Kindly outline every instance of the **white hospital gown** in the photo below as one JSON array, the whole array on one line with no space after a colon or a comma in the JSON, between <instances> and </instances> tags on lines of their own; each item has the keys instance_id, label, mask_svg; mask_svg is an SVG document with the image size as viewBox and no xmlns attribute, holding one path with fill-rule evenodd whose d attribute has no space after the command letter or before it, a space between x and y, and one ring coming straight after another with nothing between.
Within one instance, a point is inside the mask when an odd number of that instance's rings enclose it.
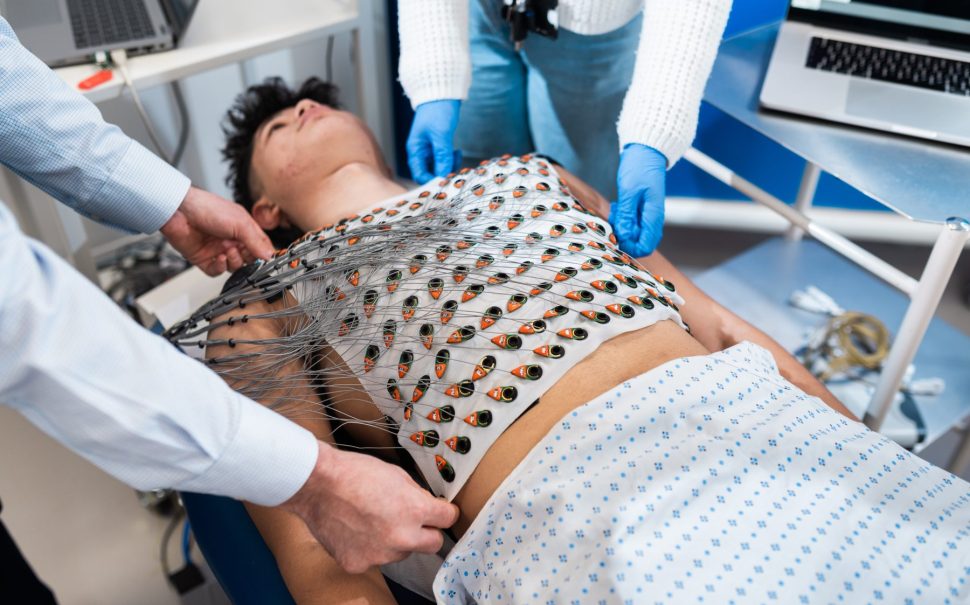
<instances>
[{"instance_id":1,"label":"white hospital gown","mask_svg":"<svg viewBox=\"0 0 970 605\"><path fill-rule=\"evenodd\" d=\"M674 360L625 383L569 414L540 442L504 482L445 561L435 581L434 593L439 603L911 603L964 603L968 601L970 486L801 392L780 376L768 351L744 342L721 353Z\"/></svg>"}]
</instances>

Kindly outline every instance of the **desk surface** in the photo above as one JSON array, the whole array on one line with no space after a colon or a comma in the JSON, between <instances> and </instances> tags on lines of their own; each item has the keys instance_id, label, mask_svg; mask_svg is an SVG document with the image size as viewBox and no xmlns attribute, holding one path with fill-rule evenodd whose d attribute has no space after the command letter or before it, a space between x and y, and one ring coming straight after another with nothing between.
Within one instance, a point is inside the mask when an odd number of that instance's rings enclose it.
<instances>
[{"instance_id":1,"label":"desk surface","mask_svg":"<svg viewBox=\"0 0 970 605\"><path fill-rule=\"evenodd\" d=\"M705 101L840 179L896 212L915 220L939 223L950 217L970 217L970 150L815 120L759 110L759 96L779 26L775 24L728 40L723 43L704 96Z\"/></svg>"},{"instance_id":2,"label":"desk surface","mask_svg":"<svg viewBox=\"0 0 970 605\"><path fill-rule=\"evenodd\" d=\"M793 291L813 284L833 296L837 303L844 308L872 314L882 320L894 336L909 303L907 297L818 242L812 241L789 242L776 237L699 276L695 281L702 289L722 304L770 335L789 351L794 351L806 344L806 334L826 325L827 317L793 308L787 303ZM933 319L914 360L916 379L939 377L946 381L946 390L938 396L915 396L916 404L926 424L927 436L917 451L939 438L955 423L970 415L970 371L970 337L941 320ZM854 410L861 415L865 407Z\"/></svg>"},{"instance_id":3,"label":"desk surface","mask_svg":"<svg viewBox=\"0 0 970 605\"><path fill-rule=\"evenodd\" d=\"M214 68L351 29L357 25L358 9L356 0L275 0L268 2L253 0L201 0L180 44L175 50L136 57L129 60L129 71L136 87L143 88L167 83ZM121 77L116 75L112 80L85 94L94 103L121 96L123 87ZM57 74L72 87L97 71L91 64L56 69Z\"/></svg>"}]
</instances>

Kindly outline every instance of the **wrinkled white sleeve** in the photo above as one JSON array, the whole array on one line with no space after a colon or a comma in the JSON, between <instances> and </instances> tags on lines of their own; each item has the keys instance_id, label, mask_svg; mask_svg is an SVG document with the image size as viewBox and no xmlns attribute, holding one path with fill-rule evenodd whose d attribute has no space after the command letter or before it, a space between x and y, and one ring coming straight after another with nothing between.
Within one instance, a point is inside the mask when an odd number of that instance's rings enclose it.
<instances>
[{"instance_id":1,"label":"wrinkled white sleeve","mask_svg":"<svg viewBox=\"0 0 970 605\"><path fill-rule=\"evenodd\" d=\"M6 207L0 203L0 402L18 410L40 429L122 481L140 489L167 487L229 496L272 507L290 498L308 479L318 456L317 441L308 431L232 391L215 373L133 322L108 297L45 246L22 235Z\"/></svg>"},{"instance_id":2,"label":"wrinkled white sleeve","mask_svg":"<svg viewBox=\"0 0 970 605\"><path fill-rule=\"evenodd\" d=\"M664 153L670 167L681 158L694 139L703 92L715 59L732 4L731 0L645 0L643 25L631 87L626 95L618 123L620 146L637 143L652 147Z\"/></svg>"},{"instance_id":3,"label":"wrinkled white sleeve","mask_svg":"<svg viewBox=\"0 0 970 605\"><path fill-rule=\"evenodd\" d=\"M472 71L469 42L469 0L400 0L398 9L400 44L399 79L413 107L429 101L445 99L465 100L470 87Z\"/></svg>"}]
</instances>

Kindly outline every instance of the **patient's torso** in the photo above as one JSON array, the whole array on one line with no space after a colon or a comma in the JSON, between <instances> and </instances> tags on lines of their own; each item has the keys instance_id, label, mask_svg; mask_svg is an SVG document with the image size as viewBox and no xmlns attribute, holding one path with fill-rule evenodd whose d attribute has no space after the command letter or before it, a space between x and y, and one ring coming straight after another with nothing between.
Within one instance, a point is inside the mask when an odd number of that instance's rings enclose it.
<instances>
[{"instance_id":1,"label":"patient's torso","mask_svg":"<svg viewBox=\"0 0 970 605\"><path fill-rule=\"evenodd\" d=\"M453 528L455 537L460 537L475 518L491 496L510 473L558 422L573 410L594 399L610 389L671 360L688 356L709 354L708 350L678 325L671 321L663 321L648 327L622 334L603 344L593 353L574 366L542 396L541 403L530 409L506 430L494 443L453 501L460 509L459 520Z\"/></svg>"},{"instance_id":2,"label":"patient's torso","mask_svg":"<svg viewBox=\"0 0 970 605\"><path fill-rule=\"evenodd\" d=\"M651 330L660 337L692 339L684 332L676 306L683 303L672 285L641 269L615 247L608 223L585 211L561 184L553 168L539 158L505 158L426 186L369 213L312 233L286 253L290 270L278 273L284 282L299 273L291 291L312 321L306 327L335 350L382 413L394 421L397 442L410 453L435 492L452 500L489 451L502 446L501 436L533 403L602 344L618 336L668 320L669 328ZM647 360L621 359L616 367L637 367ZM583 379L572 372L573 391L582 391ZM513 460L514 456L491 453L493 460ZM555 398L563 403L571 398L561 393ZM671 347L682 356L684 347Z\"/></svg>"},{"instance_id":3,"label":"patient's torso","mask_svg":"<svg viewBox=\"0 0 970 605\"><path fill-rule=\"evenodd\" d=\"M223 293L173 331L183 340L206 329L197 322L219 318L218 326L260 318L282 320L280 338L211 341L239 352L208 361L235 373L234 388L279 410L304 395L288 391L287 384L323 384L331 393L320 412L351 425L376 419L349 417L340 404L361 403L369 414L375 405L389 422L382 425L410 455L435 492L453 500L484 458L497 469L476 473L481 480L468 491L474 494L495 481L504 465L514 464L544 416L563 413L615 384L609 376L650 369L658 356L688 354L697 344L687 333L676 306L684 303L671 284L643 270L616 248L608 223L585 210L570 194L552 167L539 158L503 158L430 184L371 211L310 233L255 271L236 277ZM521 437L512 445L499 439L542 395L544 400L530 412L530 428L518 426L508 434ZM293 363L304 366L301 378L286 373ZM275 304L286 293L299 304Z\"/></svg>"}]
</instances>

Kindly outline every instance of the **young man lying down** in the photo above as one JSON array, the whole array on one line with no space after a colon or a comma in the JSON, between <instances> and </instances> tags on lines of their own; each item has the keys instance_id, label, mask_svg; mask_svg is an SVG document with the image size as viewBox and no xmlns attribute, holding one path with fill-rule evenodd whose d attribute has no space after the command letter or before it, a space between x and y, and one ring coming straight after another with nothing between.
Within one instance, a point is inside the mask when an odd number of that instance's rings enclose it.
<instances>
[{"instance_id":1,"label":"young man lying down","mask_svg":"<svg viewBox=\"0 0 970 605\"><path fill-rule=\"evenodd\" d=\"M457 542L437 575L433 592L442 603L489 602L695 602L959 601L968 595L970 500L967 483L920 460L862 425L774 341L701 292L659 253L634 261L614 245L604 199L550 159L537 156L501 158L409 191L392 180L371 134L354 116L336 108L333 88L313 79L295 93L276 80L250 89L230 112L227 150L235 196L284 247L287 232L307 233L272 260L235 277L225 292L197 315L211 321L207 328L190 321L175 330L180 342L207 345L206 358L234 387L300 422L323 440L338 432L344 447L360 448L402 465L436 494L454 501L462 511L453 533ZM357 577L343 573L297 519L284 511L248 506L297 602L393 601L377 569Z\"/></svg>"}]
</instances>

